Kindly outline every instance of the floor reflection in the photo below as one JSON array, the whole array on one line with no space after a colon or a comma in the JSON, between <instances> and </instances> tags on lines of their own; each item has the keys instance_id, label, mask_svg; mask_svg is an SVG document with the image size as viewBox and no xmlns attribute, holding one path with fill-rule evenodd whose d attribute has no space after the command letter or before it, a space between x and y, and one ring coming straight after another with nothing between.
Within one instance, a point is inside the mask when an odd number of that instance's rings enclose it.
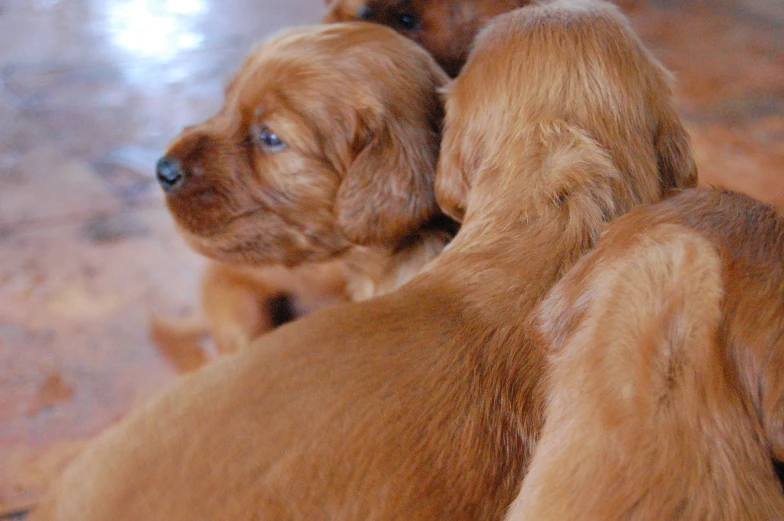
<instances>
[{"instance_id":1,"label":"floor reflection","mask_svg":"<svg viewBox=\"0 0 784 521\"><path fill-rule=\"evenodd\" d=\"M184 51L196 50L203 44L205 37L198 27L207 12L206 0L114 0L105 4L106 14L106 27L109 41L120 50L129 54L131 58L150 59L163 64L168 64Z\"/></svg>"}]
</instances>

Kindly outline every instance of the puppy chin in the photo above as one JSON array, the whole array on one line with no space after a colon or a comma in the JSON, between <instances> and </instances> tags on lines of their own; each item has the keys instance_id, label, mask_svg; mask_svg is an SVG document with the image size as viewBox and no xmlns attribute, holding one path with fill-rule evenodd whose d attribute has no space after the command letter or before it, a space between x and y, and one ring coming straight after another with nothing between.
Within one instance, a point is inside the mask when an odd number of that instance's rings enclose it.
<instances>
[{"instance_id":1,"label":"puppy chin","mask_svg":"<svg viewBox=\"0 0 784 521\"><path fill-rule=\"evenodd\" d=\"M221 232L204 236L196 234L178 224L177 228L179 233L193 250L209 259L228 264L250 266L262 266L272 264L282 264L282 258L275 249L266 250L262 247L265 242L258 234L243 236L232 233Z\"/></svg>"},{"instance_id":2,"label":"puppy chin","mask_svg":"<svg viewBox=\"0 0 784 521\"><path fill-rule=\"evenodd\" d=\"M305 262L324 262L344 254L352 245L343 238L336 236L330 241L320 241L316 245L303 234L280 237L258 233L266 228L260 222L255 226L251 223L244 222L230 224L225 230L206 236L198 235L178 224L177 228L179 233L193 250L213 260L224 263L254 267L261 267L274 264L293 267Z\"/></svg>"}]
</instances>

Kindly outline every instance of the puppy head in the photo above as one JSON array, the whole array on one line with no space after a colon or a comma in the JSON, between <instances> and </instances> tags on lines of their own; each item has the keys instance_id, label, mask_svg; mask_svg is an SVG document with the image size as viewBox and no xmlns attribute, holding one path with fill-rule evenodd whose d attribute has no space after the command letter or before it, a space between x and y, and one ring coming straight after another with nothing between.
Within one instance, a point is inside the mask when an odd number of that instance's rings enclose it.
<instances>
[{"instance_id":1,"label":"puppy head","mask_svg":"<svg viewBox=\"0 0 784 521\"><path fill-rule=\"evenodd\" d=\"M201 253L222 261L254 264L277 263L292 265L305 261L319 261L340 253L354 243L395 245L437 212L433 191L433 179L443 110L436 91L448 78L427 53L389 29L373 24L358 23L300 28L283 33L254 49L227 88L225 105L219 113L202 124L187 129L173 141L158 165L158 177L165 190L167 204L185 238Z\"/></svg>"},{"instance_id":2,"label":"puppy head","mask_svg":"<svg viewBox=\"0 0 784 521\"><path fill-rule=\"evenodd\" d=\"M327 0L328 11L324 18L324 22L332 22L354 20L363 20L386 25L420 44L431 53L442 67L453 77L459 72L466 59L472 42L477 32L491 17L530 3L530 0L336 0Z\"/></svg>"},{"instance_id":3,"label":"puppy head","mask_svg":"<svg viewBox=\"0 0 784 521\"><path fill-rule=\"evenodd\" d=\"M624 211L634 205L658 200L666 190L696 185L696 172L686 133L673 106L669 74L645 49L615 7L603 2L559 0L542 6L531 6L496 17L478 35L472 52L462 72L447 89L446 118L436 185L437 197L443 211L459 220L467 208L469 192L477 176L490 171L508 172L521 171L522 151L539 144L529 142L531 133L526 130L561 122L586 134L608 153L612 162L622 174L615 184L614 195L621 204L617 211ZM536 184L531 183L525 191L529 194ZM546 194L555 201L560 194Z\"/></svg>"}]
</instances>

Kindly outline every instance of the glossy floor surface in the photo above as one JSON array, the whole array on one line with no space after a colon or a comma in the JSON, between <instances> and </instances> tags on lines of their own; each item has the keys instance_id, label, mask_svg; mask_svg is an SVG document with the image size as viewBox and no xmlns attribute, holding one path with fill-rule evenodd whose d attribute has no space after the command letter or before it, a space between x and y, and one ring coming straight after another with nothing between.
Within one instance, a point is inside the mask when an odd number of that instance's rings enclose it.
<instances>
[{"instance_id":1,"label":"glossy floor surface","mask_svg":"<svg viewBox=\"0 0 784 521\"><path fill-rule=\"evenodd\" d=\"M177 238L152 176L153 164L167 142L183 125L199 121L220 106L223 84L253 42L281 27L317 21L323 9L323 0L0 0L0 381L0 518L33 503L52 478L86 441L177 375L177 368L157 352L148 336L148 319L155 313L185 313L194 305L201 260ZM656 55L678 75L678 102L693 139L702 182L739 189L784 208L784 4L780 0L626 1L621 4Z\"/></svg>"}]
</instances>

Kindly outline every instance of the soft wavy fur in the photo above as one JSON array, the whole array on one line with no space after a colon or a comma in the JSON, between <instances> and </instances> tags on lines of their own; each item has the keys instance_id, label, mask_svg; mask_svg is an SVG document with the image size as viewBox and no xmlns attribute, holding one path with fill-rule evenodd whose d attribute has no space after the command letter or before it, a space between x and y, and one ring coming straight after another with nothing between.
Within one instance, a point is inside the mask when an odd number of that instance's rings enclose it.
<instances>
[{"instance_id":1,"label":"soft wavy fur","mask_svg":"<svg viewBox=\"0 0 784 521\"><path fill-rule=\"evenodd\" d=\"M542 337L551 347L547 419L528 474L507 520L639 521L673 519L684 520L751 521L784 519L784 497L771 460L784 454L784 218L772 208L738 194L694 189L653 207L637 210L613 223L594 252L583 258L553 290L538 311Z\"/></svg>"},{"instance_id":2,"label":"soft wavy fur","mask_svg":"<svg viewBox=\"0 0 784 521\"><path fill-rule=\"evenodd\" d=\"M412 281L395 292L370 301L325 309L278 329L235 356L226 357L185 378L100 437L66 473L38 513L39 520L166 520L221 519L246 520L320 519L363 520L501 519L515 496L542 423L543 401L539 382L545 367L545 351L531 338L530 314L549 289L597 239L603 224L639 204L656 202L665 189L695 184L695 173L685 136L672 105L667 74L643 48L615 8L608 4L561 1L542 7L529 7L497 18L483 31L467 64L448 92L446 124L436 182L438 199L464 223L453 242Z\"/></svg>"},{"instance_id":3,"label":"soft wavy fur","mask_svg":"<svg viewBox=\"0 0 784 521\"><path fill-rule=\"evenodd\" d=\"M391 291L411 278L452 239L456 226L439 214L433 190L443 108L437 91L448 78L425 51L383 26L361 23L292 29L256 47L227 88L225 105L217 115L182 132L169 146L165 156L182 170L184 179L167 193L166 202L183 236L196 250L221 263L208 267L202 288L205 317L220 352L233 352L277 323L267 308L284 296L294 316L335 301L360 300ZM160 317L153 321L154 336L165 346L205 328ZM273 132L284 144L269 148L259 139L262 132Z\"/></svg>"}]
</instances>

